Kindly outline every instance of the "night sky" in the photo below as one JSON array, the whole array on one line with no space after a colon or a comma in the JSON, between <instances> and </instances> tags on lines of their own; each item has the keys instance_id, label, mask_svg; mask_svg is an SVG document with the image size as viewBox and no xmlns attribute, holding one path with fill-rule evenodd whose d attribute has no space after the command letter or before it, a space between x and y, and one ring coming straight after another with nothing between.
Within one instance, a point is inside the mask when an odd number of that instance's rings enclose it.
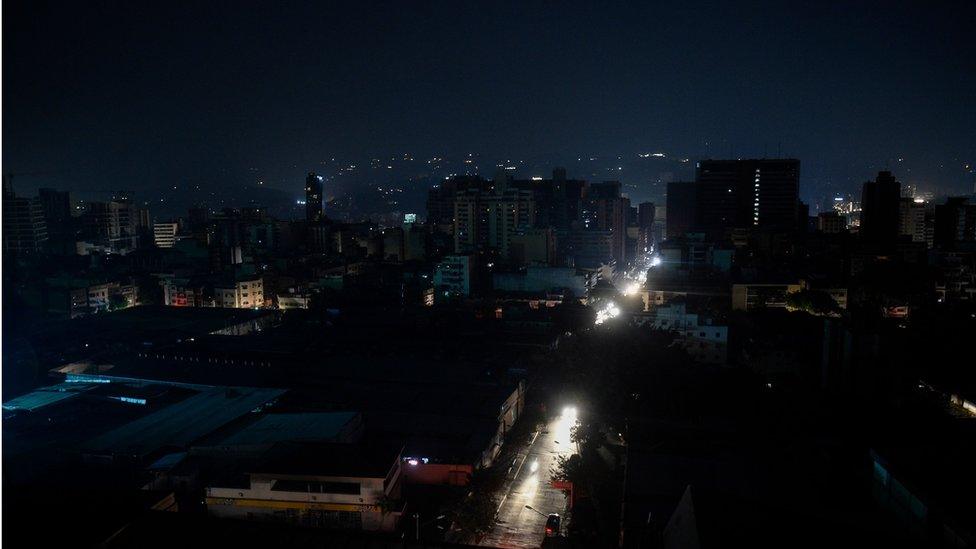
<instances>
[{"instance_id":1,"label":"night sky","mask_svg":"<svg viewBox=\"0 0 976 549\"><path fill-rule=\"evenodd\" d=\"M277 188L302 187L303 175L328 157L355 159L408 154L418 158L475 153L500 158L529 158L556 163L582 155L628 155L656 151L690 158L776 155L778 151L803 160L803 195L855 186L887 165L903 180L941 192L971 192L975 176L976 123L976 2L858 2L750 3L749 7L678 2L607 6L602 3L497 3L375 4L204 2L56 2L4 1L3 63L3 171L26 174L17 181L19 191L47 185L76 190L125 189L148 194L177 183L229 189L260 176Z\"/></svg>"}]
</instances>

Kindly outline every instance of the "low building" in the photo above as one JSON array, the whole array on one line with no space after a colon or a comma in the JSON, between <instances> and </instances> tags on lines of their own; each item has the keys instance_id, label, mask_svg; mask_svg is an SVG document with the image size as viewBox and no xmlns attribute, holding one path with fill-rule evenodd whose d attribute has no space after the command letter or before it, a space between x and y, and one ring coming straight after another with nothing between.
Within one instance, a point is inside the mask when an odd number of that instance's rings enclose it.
<instances>
[{"instance_id":1,"label":"low building","mask_svg":"<svg viewBox=\"0 0 976 549\"><path fill-rule=\"evenodd\" d=\"M582 297L595 286L600 277L597 271L582 270L569 267L547 267L531 266L519 272L505 272L493 273L493 286L496 291L507 292L552 293L559 291L570 290L576 297Z\"/></svg>"},{"instance_id":2,"label":"low building","mask_svg":"<svg viewBox=\"0 0 976 549\"><path fill-rule=\"evenodd\" d=\"M817 217L817 230L826 234L837 234L846 231L847 227L847 219L836 211L820 212Z\"/></svg>"},{"instance_id":3,"label":"low building","mask_svg":"<svg viewBox=\"0 0 976 549\"><path fill-rule=\"evenodd\" d=\"M216 285L214 289L215 303L216 307L231 308L258 308L264 306L263 278L259 276L250 276L240 278L231 283L224 283Z\"/></svg>"},{"instance_id":4,"label":"low building","mask_svg":"<svg viewBox=\"0 0 976 549\"><path fill-rule=\"evenodd\" d=\"M138 288L129 280L102 280L71 277L54 277L46 280L45 289L46 310L50 313L70 318L74 318L88 314L128 308L138 304Z\"/></svg>"},{"instance_id":5,"label":"low building","mask_svg":"<svg viewBox=\"0 0 976 549\"><path fill-rule=\"evenodd\" d=\"M207 512L217 517L292 523L310 527L388 531L394 530L402 510L401 496L401 450L375 446L328 443L283 443L275 446L262 462L246 473L243 483L217 481L205 489Z\"/></svg>"},{"instance_id":6,"label":"low building","mask_svg":"<svg viewBox=\"0 0 976 549\"><path fill-rule=\"evenodd\" d=\"M724 365L727 361L728 349L728 326L714 324L712 319L703 317L695 313L688 312L684 303L673 303L666 306L656 307L647 312L636 313L633 318L635 324L659 330L673 331L676 335L677 339L693 359L699 362Z\"/></svg>"},{"instance_id":7,"label":"low building","mask_svg":"<svg viewBox=\"0 0 976 549\"><path fill-rule=\"evenodd\" d=\"M437 290L458 295L468 296L471 292L472 264L472 256L460 255L445 256L437 265L434 272L434 285Z\"/></svg>"},{"instance_id":8,"label":"low building","mask_svg":"<svg viewBox=\"0 0 976 549\"><path fill-rule=\"evenodd\" d=\"M732 309L746 311L758 308L787 308L787 294L805 289L806 285L803 281L792 283L766 283L732 284Z\"/></svg>"},{"instance_id":9,"label":"low building","mask_svg":"<svg viewBox=\"0 0 976 549\"><path fill-rule=\"evenodd\" d=\"M163 276L160 280L160 284L163 290L163 304L167 306L178 307L203 307L206 301L204 284L189 277Z\"/></svg>"}]
</instances>

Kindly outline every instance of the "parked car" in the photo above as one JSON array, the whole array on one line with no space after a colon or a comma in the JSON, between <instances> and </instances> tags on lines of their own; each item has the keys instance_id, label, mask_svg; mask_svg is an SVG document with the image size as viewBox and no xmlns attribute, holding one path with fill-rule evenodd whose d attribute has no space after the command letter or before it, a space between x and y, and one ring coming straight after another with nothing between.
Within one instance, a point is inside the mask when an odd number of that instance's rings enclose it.
<instances>
[{"instance_id":1,"label":"parked car","mask_svg":"<svg viewBox=\"0 0 976 549\"><path fill-rule=\"evenodd\" d=\"M548 515L545 527L545 537L557 537L560 532L560 524L561 520L558 514L553 513Z\"/></svg>"}]
</instances>

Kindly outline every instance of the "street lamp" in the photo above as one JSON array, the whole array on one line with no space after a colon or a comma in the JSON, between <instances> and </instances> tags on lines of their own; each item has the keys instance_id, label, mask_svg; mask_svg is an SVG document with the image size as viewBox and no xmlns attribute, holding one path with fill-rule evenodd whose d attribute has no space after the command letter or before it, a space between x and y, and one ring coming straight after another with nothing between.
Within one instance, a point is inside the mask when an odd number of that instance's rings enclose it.
<instances>
[{"instance_id":1,"label":"street lamp","mask_svg":"<svg viewBox=\"0 0 976 549\"><path fill-rule=\"evenodd\" d=\"M541 512L529 505L525 505L525 508L530 510L548 519L548 515Z\"/></svg>"}]
</instances>

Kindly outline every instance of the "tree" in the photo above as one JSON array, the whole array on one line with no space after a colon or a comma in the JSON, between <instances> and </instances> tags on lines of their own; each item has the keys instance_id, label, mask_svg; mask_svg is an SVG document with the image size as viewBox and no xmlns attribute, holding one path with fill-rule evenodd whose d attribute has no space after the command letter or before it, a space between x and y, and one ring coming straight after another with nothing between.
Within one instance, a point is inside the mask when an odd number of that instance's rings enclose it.
<instances>
[{"instance_id":1,"label":"tree","mask_svg":"<svg viewBox=\"0 0 976 549\"><path fill-rule=\"evenodd\" d=\"M456 527L463 532L476 537L486 534L492 526L498 506L497 494L504 482L504 477L495 467L476 470L470 477L466 493L458 503L453 505L448 513Z\"/></svg>"},{"instance_id":2,"label":"tree","mask_svg":"<svg viewBox=\"0 0 976 549\"><path fill-rule=\"evenodd\" d=\"M786 299L787 309L802 311L818 316L839 316L841 311L840 307L834 299L826 292L815 290L805 289L787 294Z\"/></svg>"}]
</instances>

